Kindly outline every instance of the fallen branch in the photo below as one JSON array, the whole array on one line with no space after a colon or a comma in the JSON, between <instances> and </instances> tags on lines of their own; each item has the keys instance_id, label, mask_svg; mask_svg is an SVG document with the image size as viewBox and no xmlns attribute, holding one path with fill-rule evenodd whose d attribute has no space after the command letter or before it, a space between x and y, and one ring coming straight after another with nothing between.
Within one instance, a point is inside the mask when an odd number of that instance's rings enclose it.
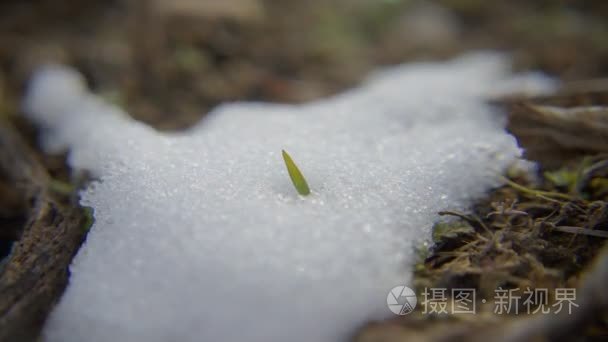
<instances>
[{"instance_id":1,"label":"fallen branch","mask_svg":"<svg viewBox=\"0 0 608 342\"><path fill-rule=\"evenodd\" d=\"M38 160L35 153L9 123L0 120L0 171L16 184L20 184L28 206L28 218L22 230L20 240L15 242L11 253L0 265L0 341L32 341L37 340L45 320L50 311L65 289L69 275L68 266L85 237L86 231L83 227L84 217L80 209L74 206L61 203L49 190L50 178L45 168Z\"/></svg>"}]
</instances>

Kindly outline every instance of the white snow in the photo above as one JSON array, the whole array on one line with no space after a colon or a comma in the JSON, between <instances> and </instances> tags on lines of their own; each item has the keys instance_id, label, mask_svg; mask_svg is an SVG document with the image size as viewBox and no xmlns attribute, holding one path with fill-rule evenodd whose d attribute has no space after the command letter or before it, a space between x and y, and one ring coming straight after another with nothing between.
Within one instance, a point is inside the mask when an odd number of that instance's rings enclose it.
<instances>
[{"instance_id":1,"label":"white snow","mask_svg":"<svg viewBox=\"0 0 608 342\"><path fill-rule=\"evenodd\" d=\"M539 75L509 76L507 60L497 55L485 53L465 56L446 63L420 63L391 68L378 73L364 85L341 95L304 105L241 103L221 105L190 130L177 134L161 133L130 118L121 110L88 93L78 73L55 65L39 71L32 81L24 107L30 118L44 128L43 143L50 152L70 148L69 162L74 168L90 170L99 179L82 192L82 204L94 208L96 221L72 265L69 287L47 323L43 334L46 341L337 341L349 338L365 321L392 317L385 300L392 286L410 285L415 246L430 237L430 229L440 209L462 209L497 182L496 175L520 154L513 137L503 131L503 118L483 101L491 95L524 85L546 90L550 83ZM304 198L297 195L281 159L281 148L289 152L306 177L314 194Z\"/></svg>"}]
</instances>

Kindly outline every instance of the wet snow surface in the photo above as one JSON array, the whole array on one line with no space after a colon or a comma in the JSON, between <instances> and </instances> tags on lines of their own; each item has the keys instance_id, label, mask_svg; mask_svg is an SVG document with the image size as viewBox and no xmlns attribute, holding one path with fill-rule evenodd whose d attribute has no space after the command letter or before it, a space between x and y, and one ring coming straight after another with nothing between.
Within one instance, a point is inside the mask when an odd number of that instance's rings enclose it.
<instances>
[{"instance_id":1,"label":"wet snow surface","mask_svg":"<svg viewBox=\"0 0 608 342\"><path fill-rule=\"evenodd\" d=\"M415 245L428 238L438 210L463 209L497 182L496 175L520 154L513 138L504 132L501 114L484 103L488 96L524 87L547 88L548 82L537 75L509 76L504 58L491 54L475 54L444 63L409 64L380 71L362 86L334 97L302 105L239 103L221 105L187 132L164 134L133 120L117 108L88 93L76 72L58 66L43 68L32 81L25 103L26 113L44 129L43 143L50 152L69 147L71 167L90 170L99 179L82 192L81 204L95 208L95 222L85 243L73 262L69 287L44 328L47 341L337 341L346 339L367 320L391 317L385 298L393 286L410 284ZM297 195L283 163L281 149L289 151L308 181L313 194L305 198Z\"/></svg>"}]
</instances>

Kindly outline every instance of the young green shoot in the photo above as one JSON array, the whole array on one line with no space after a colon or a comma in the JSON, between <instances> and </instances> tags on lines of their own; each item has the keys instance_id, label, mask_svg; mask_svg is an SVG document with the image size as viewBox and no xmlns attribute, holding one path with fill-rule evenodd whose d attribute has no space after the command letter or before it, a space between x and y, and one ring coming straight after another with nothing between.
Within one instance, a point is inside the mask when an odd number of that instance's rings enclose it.
<instances>
[{"instance_id":1,"label":"young green shoot","mask_svg":"<svg viewBox=\"0 0 608 342\"><path fill-rule=\"evenodd\" d=\"M288 172L293 184L297 191L300 195L305 196L310 194L310 190L308 185L304 177L301 172L288 153L284 150L282 150L282 155L286 165Z\"/></svg>"}]
</instances>

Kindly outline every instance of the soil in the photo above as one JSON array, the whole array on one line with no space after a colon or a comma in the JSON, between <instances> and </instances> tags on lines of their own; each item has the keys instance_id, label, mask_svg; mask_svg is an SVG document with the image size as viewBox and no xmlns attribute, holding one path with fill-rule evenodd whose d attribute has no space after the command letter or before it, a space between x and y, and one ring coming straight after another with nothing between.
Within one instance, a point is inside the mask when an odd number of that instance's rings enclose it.
<instances>
[{"instance_id":1,"label":"soil","mask_svg":"<svg viewBox=\"0 0 608 342\"><path fill-rule=\"evenodd\" d=\"M360 82L371 70L386 65L416 60L445 59L473 49L496 49L513 54L515 70L541 70L571 85L566 95L547 99L509 99L510 128L528 151L528 157L541 162L544 170L555 171L548 179L541 171L536 179L522 174L510 175L515 184L496 189L470 213L458 213L464 220L453 221L451 233L435 240L429 255L420 263L416 276L418 287L470 285L482 291L501 286L546 285L552 287L592 284L593 276L583 276L600 252L606 238L564 231L564 226L605 231L606 171L601 154L606 152L606 126L582 123L573 130L559 124L548 105L569 109L592 105L607 108L608 87L583 81L608 76L608 1L446 0L440 1L292 0L177 0L170 2L151 0L38 0L6 0L0 3L0 222L0 340L35 340L49 311L60 296L69 276L67 266L84 238L92 216L78 207L76 191L84 176L74 174L65 166L65 155L46 155L37 148L35 128L21 118L19 106L29 76L39 64L63 62L81 70L93 91L122 106L136 118L162 130L179 130L195 123L218 103L236 100L254 100L295 103L331 95ZM415 315L369 325L358 334L356 339L398 341L408 336L432 339L447 338L431 334L442 329L464 332L460 336L481 336L512 325L513 317L487 325L493 329L478 329L480 325L455 319L438 322L434 317ZM606 307L595 302L589 324L571 327L579 338L599 336L606 331ZM570 196L544 199L518 188L517 184L549 193L561 193ZM525 129L532 124L543 126L542 132L559 132L561 139L553 140ZM479 273L480 266L489 280L482 282ZM589 144L575 145L562 143L583 140ZM572 179L583 180L570 187ZM592 136L597 140L573 138ZM489 267L502 273L486 272ZM583 160L584 155L596 156Z\"/></svg>"}]
</instances>

